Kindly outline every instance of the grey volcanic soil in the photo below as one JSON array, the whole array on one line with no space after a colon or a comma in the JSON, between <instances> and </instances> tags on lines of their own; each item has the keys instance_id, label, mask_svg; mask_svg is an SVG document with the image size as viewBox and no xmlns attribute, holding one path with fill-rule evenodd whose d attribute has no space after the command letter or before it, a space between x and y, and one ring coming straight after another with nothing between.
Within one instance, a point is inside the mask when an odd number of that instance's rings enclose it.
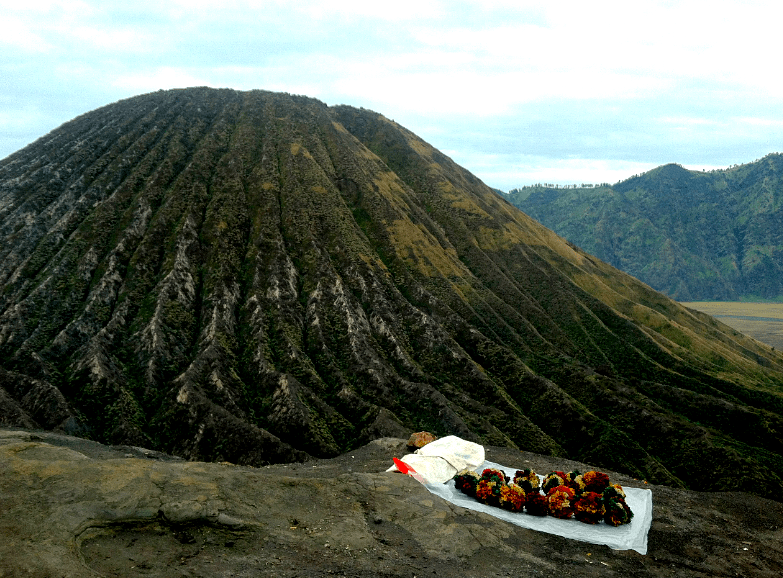
<instances>
[{"instance_id":1,"label":"grey volcanic soil","mask_svg":"<svg viewBox=\"0 0 783 578\"><path fill-rule=\"evenodd\" d=\"M611 471L606 473L625 486L652 487L654 510L647 555L579 542L524 529L444 502L406 475L384 473L392 457L407 454L404 440L385 438L334 459L259 468L185 461L139 448L107 446L58 434L0 429L0 577L33 576L270 576L293 577L362 576L680 576L779 576L783 570L783 504L742 493L700 493L644 484ZM543 473L555 469L590 469L589 465L503 448L487 447L487 459L512 466L525 465Z\"/></svg>"}]
</instances>

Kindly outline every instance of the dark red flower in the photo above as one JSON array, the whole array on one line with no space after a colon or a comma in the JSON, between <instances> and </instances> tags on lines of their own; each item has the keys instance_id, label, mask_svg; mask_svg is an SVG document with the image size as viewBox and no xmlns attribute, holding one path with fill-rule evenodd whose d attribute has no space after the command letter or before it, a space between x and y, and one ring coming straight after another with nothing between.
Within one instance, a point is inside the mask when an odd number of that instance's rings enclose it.
<instances>
[{"instance_id":1,"label":"dark red flower","mask_svg":"<svg viewBox=\"0 0 783 578\"><path fill-rule=\"evenodd\" d=\"M546 516L549 512L548 502L547 497L537 492L535 493L531 493L526 496L525 508L528 514L536 516Z\"/></svg>"},{"instance_id":2,"label":"dark red flower","mask_svg":"<svg viewBox=\"0 0 783 578\"><path fill-rule=\"evenodd\" d=\"M604 517L605 511L601 494L593 492L585 492L574 502L574 517L579 521L590 524L594 524L600 521Z\"/></svg>"}]
</instances>

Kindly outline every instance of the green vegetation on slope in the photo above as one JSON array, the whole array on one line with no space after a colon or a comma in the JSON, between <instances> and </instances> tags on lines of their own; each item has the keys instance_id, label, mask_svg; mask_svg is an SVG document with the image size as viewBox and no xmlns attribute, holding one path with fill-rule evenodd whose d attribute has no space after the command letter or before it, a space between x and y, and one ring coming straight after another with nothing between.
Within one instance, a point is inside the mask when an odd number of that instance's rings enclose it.
<instances>
[{"instance_id":1,"label":"green vegetation on slope","mask_svg":"<svg viewBox=\"0 0 783 578\"><path fill-rule=\"evenodd\" d=\"M783 297L783 154L771 154L755 162L719 171L705 172L689 171L678 165L666 165L612 186L561 188L538 186L512 190L507 198L528 214L581 248L674 298L683 301L707 300L774 299Z\"/></svg>"}]
</instances>

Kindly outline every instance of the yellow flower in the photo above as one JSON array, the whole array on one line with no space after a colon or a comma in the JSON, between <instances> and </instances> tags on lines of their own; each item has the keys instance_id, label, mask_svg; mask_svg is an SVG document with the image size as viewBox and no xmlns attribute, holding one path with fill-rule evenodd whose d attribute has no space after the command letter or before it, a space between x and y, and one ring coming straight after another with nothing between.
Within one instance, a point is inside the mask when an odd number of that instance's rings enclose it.
<instances>
[{"instance_id":1,"label":"yellow flower","mask_svg":"<svg viewBox=\"0 0 783 578\"><path fill-rule=\"evenodd\" d=\"M517 512L522 511L525 501L525 493L523 489L517 485L512 484L501 487L500 496L499 500L500 506L511 511Z\"/></svg>"}]
</instances>

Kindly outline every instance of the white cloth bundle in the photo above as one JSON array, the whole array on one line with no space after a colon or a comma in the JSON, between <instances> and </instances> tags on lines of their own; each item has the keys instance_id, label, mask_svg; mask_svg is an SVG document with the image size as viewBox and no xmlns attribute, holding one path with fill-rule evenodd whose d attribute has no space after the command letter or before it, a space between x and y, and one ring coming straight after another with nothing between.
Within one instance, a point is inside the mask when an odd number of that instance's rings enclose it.
<instances>
[{"instance_id":1,"label":"white cloth bundle","mask_svg":"<svg viewBox=\"0 0 783 578\"><path fill-rule=\"evenodd\" d=\"M442 484L453 478L460 471L467 468L475 469L485 461L485 452L483 446L462 439L456 436L447 436L430 443L417 450L414 454L406 455L400 459L422 477L427 484ZM400 471L393 464L387 471Z\"/></svg>"}]
</instances>

